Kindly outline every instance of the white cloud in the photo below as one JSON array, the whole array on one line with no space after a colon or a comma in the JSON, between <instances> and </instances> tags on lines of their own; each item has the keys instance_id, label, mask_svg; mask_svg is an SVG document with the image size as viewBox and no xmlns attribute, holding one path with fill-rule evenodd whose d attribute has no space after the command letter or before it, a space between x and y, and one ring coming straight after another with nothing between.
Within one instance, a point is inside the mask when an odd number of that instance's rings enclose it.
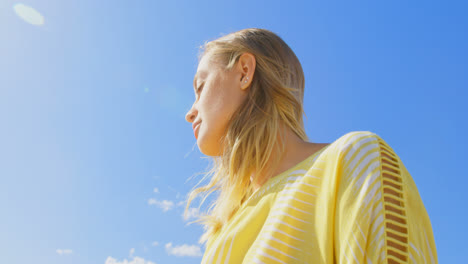
<instances>
[{"instance_id":1,"label":"white cloud","mask_svg":"<svg viewBox=\"0 0 468 264\"><path fill-rule=\"evenodd\" d=\"M159 193L159 190L156 186L153 191L155 192L153 193Z\"/></svg>"},{"instance_id":2,"label":"white cloud","mask_svg":"<svg viewBox=\"0 0 468 264\"><path fill-rule=\"evenodd\" d=\"M173 246L171 242L165 245L165 249L168 254L180 257L186 256L193 257L198 257L202 256L201 250L199 246L193 245L189 245L185 244L178 246Z\"/></svg>"},{"instance_id":3,"label":"white cloud","mask_svg":"<svg viewBox=\"0 0 468 264\"><path fill-rule=\"evenodd\" d=\"M158 246L159 244L159 242L155 241L152 243L152 246Z\"/></svg>"},{"instance_id":4,"label":"white cloud","mask_svg":"<svg viewBox=\"0 0 468 264\"><path fill-rule=\"evenodd\" d=\"M129 256L132 257L133 257L134 251L135 253L135 248L131 248L130 251Z\"/></svg>"},{"instance_id":5,"label":"white cloud","mask_svg":"<svg viewBox=\"0 0 468 264\"><path fill-rule=\"evenodd\" d=\"M14 12L24 21L33 25L40 26L44 24L44 18L38 11L31 7L20 3L18 3L13 6Z\"/></svg>"},{"instance_id":6,"label":"white cloud","mask_svg":"<svg viewBox=\"0 0 468 264\"><path fill-rule=\"evenodd\" d=\"M105 264L156 264L155 262L149 261L146 260L140 257L134 257L133 260L129 260L125 259L122 261L118 261L110 256L106 258Z\"/></svg>"},{"instance_id":7,"label":"white cloud","mask_svg":"<svg viewBox=\"0 0 468 264\"><path fill-rule=\"evenodd\" d=\"M179 201L177 204L177 206L181 206L185 205L186 202L184 201Z\"/></svg>"},{"instance_id":8,"label":"white cloud","mask_svg":"<svg viewBox=\"0 0 468 264\"><path fill-rule=\"evenodd\" d=\"M71 254L74 252L70 249L57 249L56 252L60 255L66 255Z\"/></svg>"},{"instance_id":9,"label":"white cloud","mask_svg":"<svg viewBox=\"0 0 468 264\"><path fill-rule=\"evenodd\" d=\"M174 206L174 202L172 201L167 200L159 201L153 198L151 198L148 200L148 204L151 205L155 205L159 207L165 212L173 208Z\"/></svg>"},{"instance_id":10,"label":"white cloud","mask_svg":"<svg viewBox=\"0 0 468 264\"><path fill-rule=\"evenodd\" d=\"M200 213L199 208L188 208L186 215L184 210L184 214L182 215L184 220L188 220L192 218L196 218L200 216Z\"/></svg>"}]
</instances>

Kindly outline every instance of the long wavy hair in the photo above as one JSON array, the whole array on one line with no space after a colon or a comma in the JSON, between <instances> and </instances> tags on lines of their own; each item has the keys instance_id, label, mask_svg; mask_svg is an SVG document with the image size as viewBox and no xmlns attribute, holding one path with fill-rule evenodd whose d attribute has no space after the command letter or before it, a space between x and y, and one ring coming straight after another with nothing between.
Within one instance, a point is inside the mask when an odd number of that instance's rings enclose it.
<instances>
[{"instance_id":1,"label":"long wavy hair","mask_svg":"<svg viewBox=\"0 0 468 264\"><path fill-rule=\"evenodd\" d=\"M253 54L256 60L256 66L247 98L234 113L229 121L225 134L220 142L225 147L220 156L213 157L213 166L190 192L184 212L185 216L193 199L203 194L199 208L210 194L214 192L218 194L205 213L200 215L198 220L192 222L202 222L205 231L198 242L203 243L209 241L230 219L253 192L253 187L250 176L269 175L276 167L266 166L267 162L273 164L278 164L284 153L284 136L281 132L281 125L289 128L300 138L305 141L309 141L304 129L303 116L303 102L305 81L302 66L292 49L276 34L269 30L256 28L250 28L234 32L213 40L205 42L200 48L198 56L198 63L207 53L227 71L233 69L241 55L246 52ZM209 183L203 187L198 187L205 179L209 179ZM280 155L271 155L276 149Z\"/></svg>"}]
</instances>

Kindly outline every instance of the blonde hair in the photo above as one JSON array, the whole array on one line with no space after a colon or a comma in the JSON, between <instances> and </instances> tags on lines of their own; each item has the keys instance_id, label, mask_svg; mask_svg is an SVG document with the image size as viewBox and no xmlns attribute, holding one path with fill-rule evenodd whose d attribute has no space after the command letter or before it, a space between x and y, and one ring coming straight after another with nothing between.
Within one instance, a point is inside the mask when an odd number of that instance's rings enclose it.
<instances>
[{"instance_id":1,"label":"blonde hair","mask_svg":"<svg viewBox=\"0 0 468 264\"><path fill-rule=\"evenodd\" d=\"M211 239L228 221L253 192L253 187L249 177L255 172L255 176L272 172L274 168L267 169L266 164L275 148L281 153L270 164L278 164L284 153L284 137L280 129L280 124L284 124L303 140L308 141L303 122L303 101L305 81L302 67L297 57L288 45L277 35L269 30L256 28L250 28L234 32L203 44L200 50L198 61L208 53L227 71L233 69L241 55L246 52L253 54L256 60L256 66L247 98L239 107L229 121L225 136L220 141L224 150L220 156L213 157L214 165L190 193L185 210L186 214L193 199L204 193L200 206L212 192L218 191L218 196L211 204L206 214L200 216L198 220L192 222L202 222L205 231L199 240L200 244ZM209 184L196 188L201 182L210 177ZM282 140L278 142L278 134Z\"/></svg>"}]
</instances>

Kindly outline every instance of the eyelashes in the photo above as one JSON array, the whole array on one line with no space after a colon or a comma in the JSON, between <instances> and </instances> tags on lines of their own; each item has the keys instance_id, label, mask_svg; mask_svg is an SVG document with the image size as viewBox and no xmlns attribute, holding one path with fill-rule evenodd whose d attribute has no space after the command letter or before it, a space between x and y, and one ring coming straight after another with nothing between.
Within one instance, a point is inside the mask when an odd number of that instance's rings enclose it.
<instances>
[{"instance_id":1,"label":"eyelashes","mask_svg":"<svg viewBox=\"0 0 468 264\"><path fill-rule=\"evenodd\" d=\"M204 83L203 83L197 88L196 92L199 93L200 93L204 85Z\"/></svg>"},{"instance_id":2,"label":"eyelashes","mask_svg":"<svg viewBox=\"0 0 468 264\"><path fill-rule=\"evenodd\" d=\"M204 83L203 83L197 88L196 88L195 92L195 96L196 100L198 100L200 96L201 91L204 85Z\"/></svg>"}]
</instances>

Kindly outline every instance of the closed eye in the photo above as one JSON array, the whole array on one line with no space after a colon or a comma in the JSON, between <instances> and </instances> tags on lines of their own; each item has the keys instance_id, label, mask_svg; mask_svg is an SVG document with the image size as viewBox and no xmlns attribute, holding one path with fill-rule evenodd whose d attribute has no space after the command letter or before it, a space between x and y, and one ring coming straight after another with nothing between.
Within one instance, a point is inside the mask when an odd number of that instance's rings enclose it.
<instances>
[{"instance_id":1,"label":"closed eye","mask_svg":"<svg viewBox=\"0 0 468 264\"><path fill-rule=\"evenodd\" d=\"M197 93L199 93L202 89L204 85L204 83L201 83L203 84L199 86L196 90Z\"/></svg>"}]
</instances>

